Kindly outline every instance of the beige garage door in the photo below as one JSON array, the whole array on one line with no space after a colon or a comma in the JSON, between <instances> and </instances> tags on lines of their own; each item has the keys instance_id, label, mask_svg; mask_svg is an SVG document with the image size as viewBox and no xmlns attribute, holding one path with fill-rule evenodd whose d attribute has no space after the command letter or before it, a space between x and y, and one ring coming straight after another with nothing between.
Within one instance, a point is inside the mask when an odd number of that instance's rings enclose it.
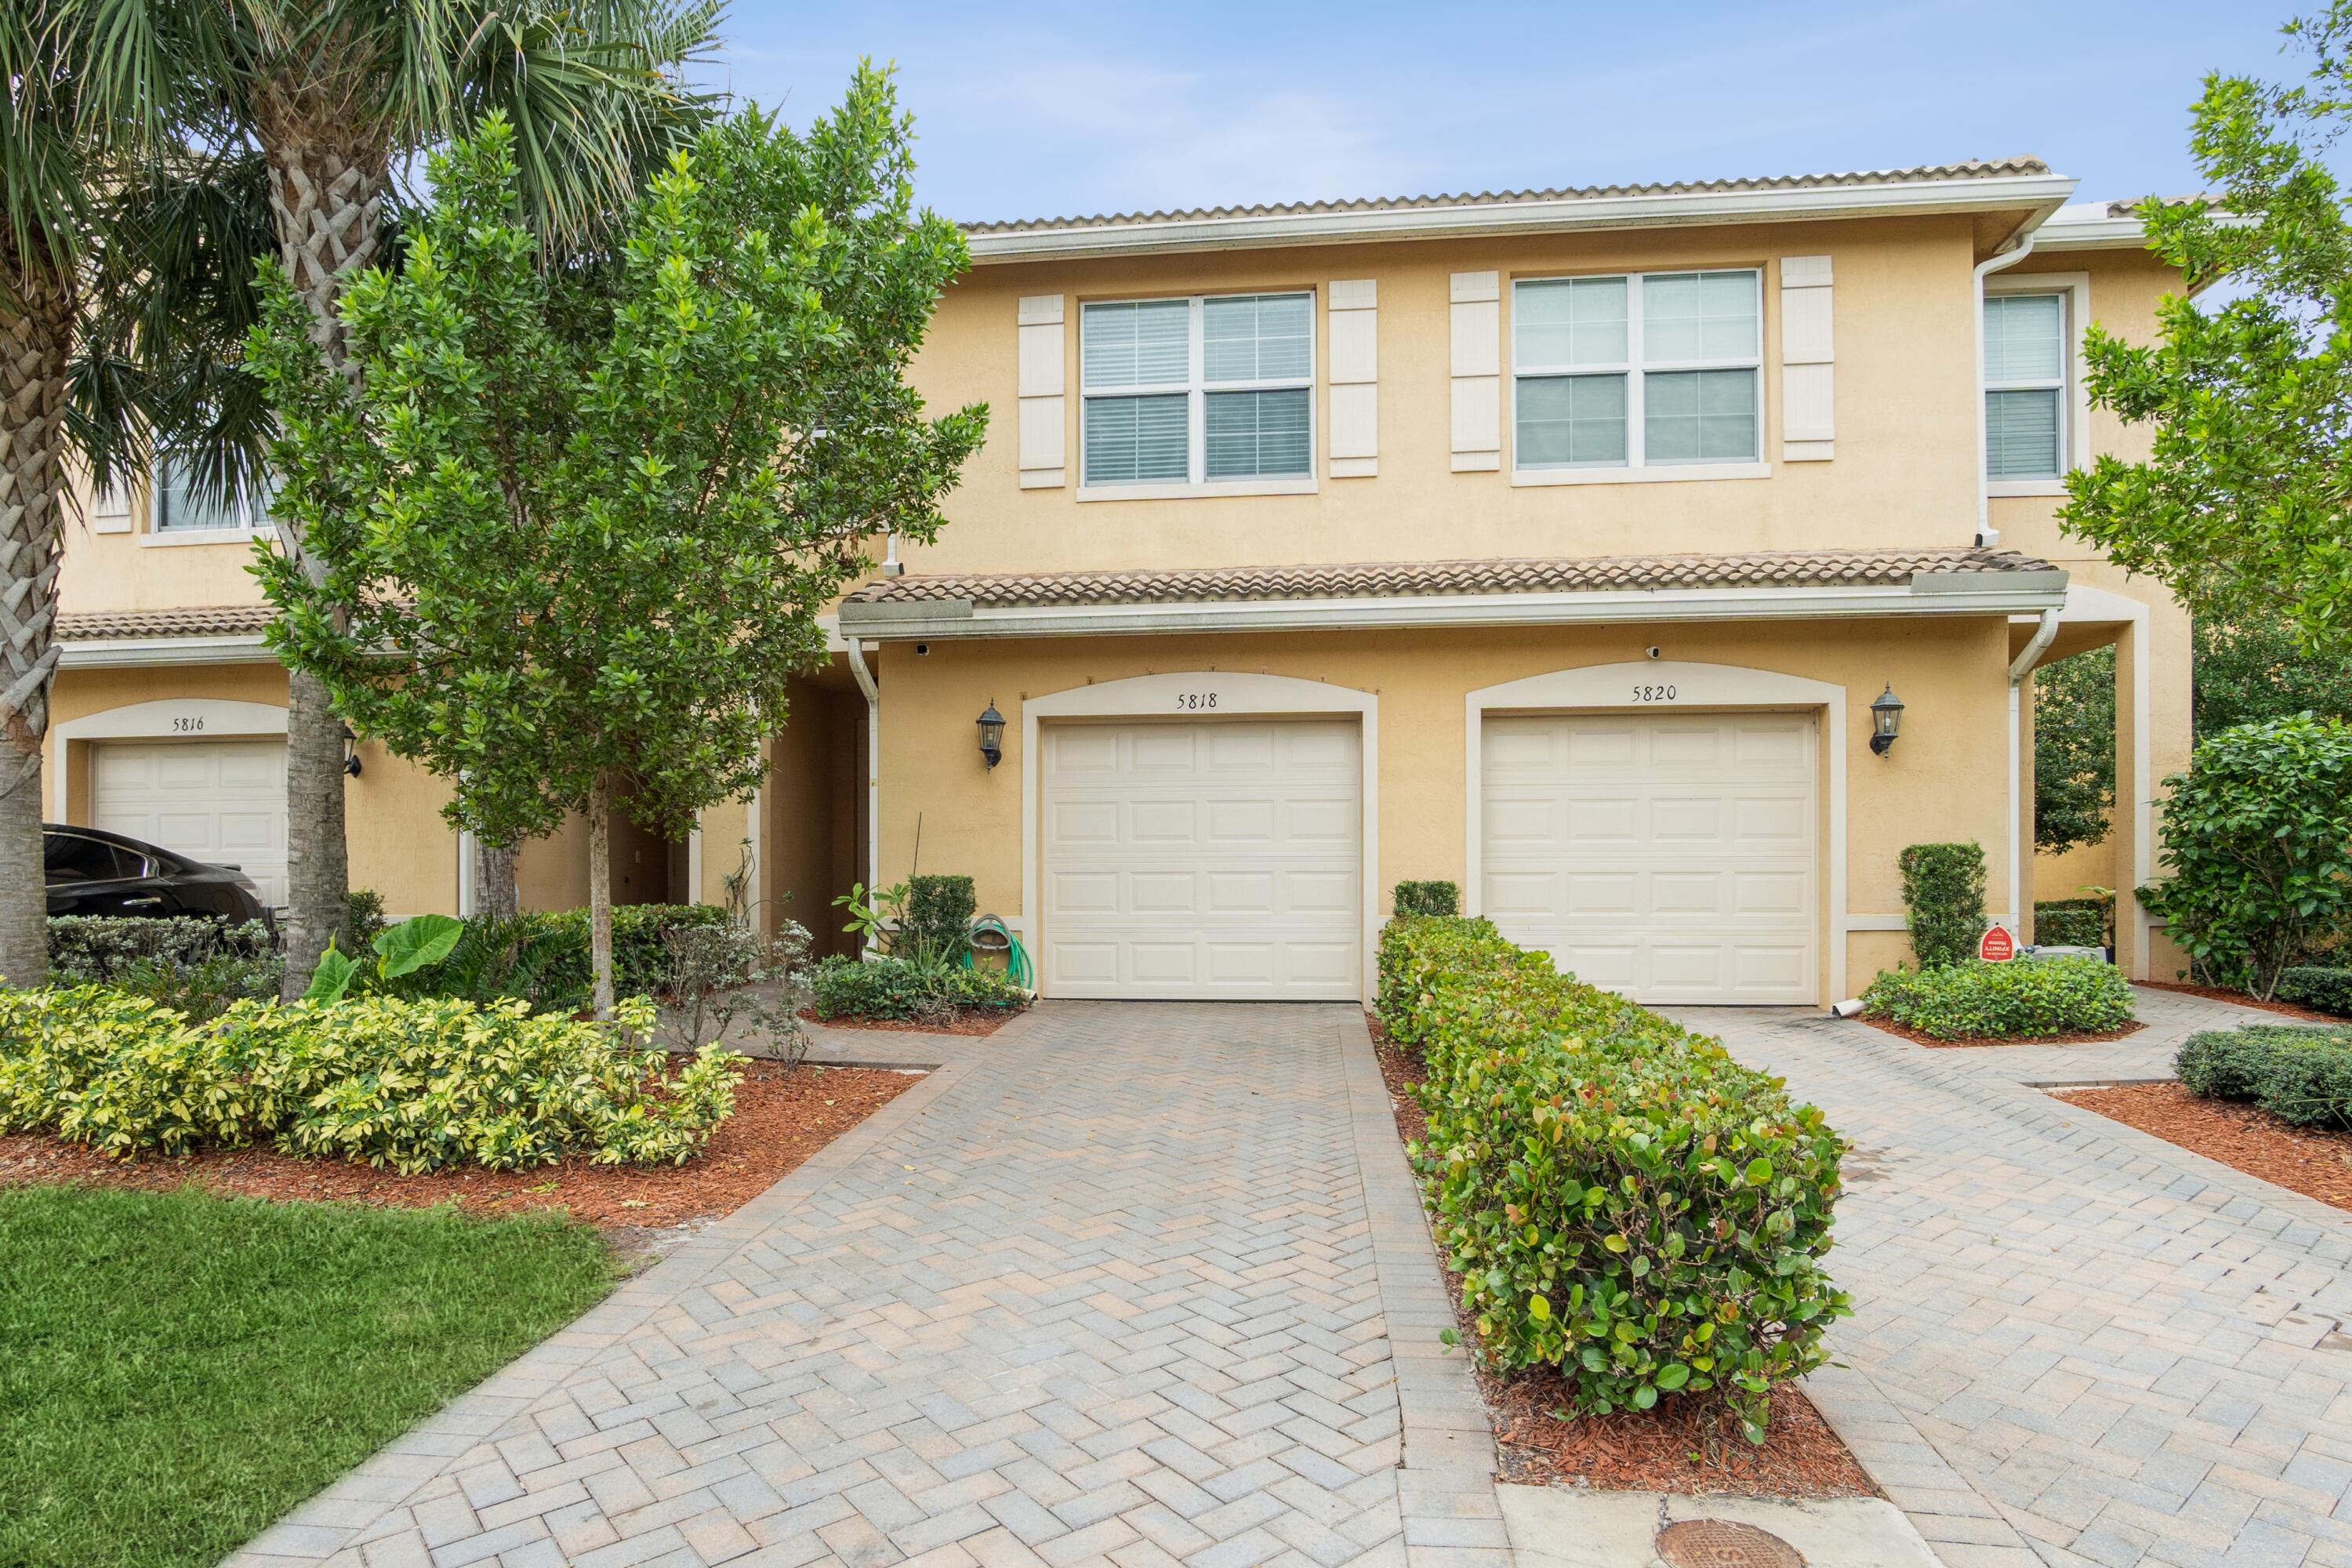
<instances>
[{"instance_id":1,"label":"beige garage door","mask_svg":"<svg viewBox=\"0 0 2352 1568\"><path fill-rule=\"evenodd\" d=\"M1512 940L1549 951L1563 969L1644 1002L1692 1004L1804 1004L1818 1000L1819 887L1814 721L1805 714L1671 714L1490 717L1482 742L1483 909Z\"/></svg>"},{"instance_id":2,"label":"beige garage door","mask_svg":"<svg viewBox=\"0 0 2352 1568\"><path fill-rule=\"evenodd\" d=\"M1356 722L1320 720L1054 725L1041 731L1041 984L1049 997L1346 1001L1360 995L1361 878L1360 741Z\"/></svg>"},{"instance_id":3,"label":"beige garage door","mask_svg":"<svg viewBox=\"0 0 2352 1568\"><path fill-rule=\"evenodd\" d=\"M102 742L94 747L91 805L93 825L142 839L198 860L239 866L260 888L264 900L275 909L287 903L285 742L280 739L214 742Z\"/></svg>"}]
</instances>

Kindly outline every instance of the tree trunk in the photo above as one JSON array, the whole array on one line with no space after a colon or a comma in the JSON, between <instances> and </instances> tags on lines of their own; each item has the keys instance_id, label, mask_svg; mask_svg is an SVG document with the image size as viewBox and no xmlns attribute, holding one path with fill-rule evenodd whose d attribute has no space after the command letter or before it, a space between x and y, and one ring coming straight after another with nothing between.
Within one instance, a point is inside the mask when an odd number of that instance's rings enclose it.
<instances>
[{"instance_id":1,"label":"tree trunk","mask_svg":"<svg viewBox=\"0 0 2352 1568\"><path fill-rule=\"evenodd\" d=\"M599 771L592 785L588 814L592 969L593 976L593 1007L598 1019L611 1018L614 1001L614 984L613 973L610 833L614 790L610 773Z\"/></svg>"},{"instance_id":2,"label":"tree trunk","mask_svg":"<svg viewBox=\"0 0 2352 1568\"><path fill-rule=\"evenodd\" d=\"M338 310L342 289L377 257L388 158L383 144L334 114L341 110L306 96L299 86L262 116L261 139L269 171L271 210L283 265L311 318L311 336L331 367L354 385L360 377ZM331 934L341 926L349 893L341 725L324 684L297 674L290 677L288 777L289 916L282 995L301 996ZM325 581L329 563L307 550L304 540L281 526L280 544L315 584Z\"/></svg>"},{"instance_id":3,"label":"tree trunk","mask_svg":"<svg viewBox=\"0 0 2352 1568\"><path fill-rule=\"evenodd\" d=\"M59 651L53 640L61 504L67 361L73 319L71 296L66 282L38 260L14 269L16 313L0 315L0 984L36 986L47 981L47 960L42 829L42 746L48 721L48 698Z\"/></svg>"},{"instance_id":4,"label":"tree trunk","mask_svg":"<svg viewBox=\"0 0 2352 1568\"><path fill-rule=\"evenodd\" d=\"M520 913L517 869L519 852L516 848L494 846L476 837L475 902L477 912L495 919L510 921Z\"/></svg>"}]
</instances>

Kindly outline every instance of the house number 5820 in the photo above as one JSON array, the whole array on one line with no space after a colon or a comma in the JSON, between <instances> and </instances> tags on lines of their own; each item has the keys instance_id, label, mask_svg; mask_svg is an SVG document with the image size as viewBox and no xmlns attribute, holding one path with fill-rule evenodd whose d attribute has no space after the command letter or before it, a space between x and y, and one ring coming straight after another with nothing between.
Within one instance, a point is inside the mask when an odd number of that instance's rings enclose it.
<instances>
[{"instance_id":1,"label":"house number 5820","mask_svg":"<svg viewBox=\"0 0 2352 1568\"><path fill-rule=\"evenodd\" d=\"M1174 707L1180 710L1214 710L1218 705L1218 694L1213 691L1207 692L1183 692L1177 695Z\"/></svg>"},{"instance_id":2,"label":"house number 5820","mask_svg":"<svg viewBox=\"0 0 2352 1568\"><path fill-rule=\"evenodd\" d=\"M1668 702L1675 700L1677 697L1677 689L1672 684L1638 684L1633 687L1633 699L1638 703Z\"/></svg>"}]
</instances>

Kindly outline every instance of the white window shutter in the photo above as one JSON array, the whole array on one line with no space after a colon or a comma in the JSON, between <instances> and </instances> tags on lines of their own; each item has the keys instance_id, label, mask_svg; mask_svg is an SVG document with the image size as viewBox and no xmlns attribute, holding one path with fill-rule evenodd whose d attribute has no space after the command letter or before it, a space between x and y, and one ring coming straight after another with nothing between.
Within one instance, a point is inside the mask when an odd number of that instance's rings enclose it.
<instances>
[{"instance_id":1,"label":"white window shutter","mask_svg":"<svg viewBox=\"0 0 2352 1568\"><path fill-rule=\"evenodd\" d=\"M1824 255L1781 258L1780 264L1782 459L1789 462L1831 460L1834 455L1834 351L1832 257Z\"/></svg>"},{"instance_id":2,"label":"white window shutter","mask_svg":"<svg viewBox=\"0 0 2352 1568\"><path fill-rule=\"evenodd\" d=\"M1493 471L1500 468L1500 327L1498 271L1454 272L1451 277L1451 372L1452 468L1455 471Z\"/></svg>"},{"instance_id":3,"label":"white window shutter","mask_svg":"<svg viewBox=\"0 0 2352 1568\"><path fill-rule=\"evenodd\" d=\"M89 515L89 531L98 534L129 533L133 529L130 490L121 487L110 487L99 492L94 498Z\"/></svg>"},{"instance_id":4,"label":"white window shutter","mask_svg":"<svg viewBox=\"0 0 2352 1568\"><path fill-rule=\"evenodd\" d=\"M1018 424L1019 480L1021 489L1060 488L1066 482L1065 302L1062 295L1021 297L1018 307L1019 395Z\"/></svg>"},{"instance_id":5,"label":"white window shutter","mask_svg":"<svg viewBox=\"0 0 2352 1568\"><path fill-rule=\"evenodd\" d=\"M1378 435L1377 423L1377 285L1374 279L1333 280L1328 293L1329 405L1328 466L1331 478L1374 477L1377 473Z\"/></svg>"}]
</instances>

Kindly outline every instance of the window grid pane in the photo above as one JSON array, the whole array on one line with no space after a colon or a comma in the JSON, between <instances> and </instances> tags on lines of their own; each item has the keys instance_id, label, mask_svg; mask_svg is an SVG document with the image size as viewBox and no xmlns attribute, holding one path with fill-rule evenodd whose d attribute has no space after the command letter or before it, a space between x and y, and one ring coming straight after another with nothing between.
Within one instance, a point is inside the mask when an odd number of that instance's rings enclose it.
<instances>
[{"instance_id":1,"label":"window grid pane","mask_svg":"<svg viewBox=\"0 0 2352 1568\"><path fill-rule=\"evenodd\" d=\"M1082 363L1084 385L1088 389L1149 385L1181 385L1190 380L1190 303L1185 300L1124 302L1086 306L1082 315Z\"/></svg>"},{"instance_id":2,"label":"window grid pane","mask_svg":"<svg viewBox=\"0 0 2352 1568\"><path fill-rule=\"evenodd\" d=\"M1615 374L1524 379L1518 386L1515 447L1519 467L1622 466L1627 460L1627 376Z\"/></svg>"},{"instance_id":3,"label":"window grid pane","mask_svg":"<svg viewBox=\"0 0 2352 1568\"><path fill-rule=\"evenodd\" d=\"M162 464L155 488L152 527L153 531L181 532L237 529L245 525L240 510L233 501L205 500L195 495L190 473L178 463Z\"/></svg>"},{"instance_id":4,"label":"window grid pane","mask_svg":"<svg viewBox=\"0 0 2352 1568\"><path fill-rule=\"evenodd\" d=\"M2053 478L2060 474L2058 429L2059 393L2056 389L1994 390L1986 394L1988 476L1992 479Z\"/></svg>"},{"instance_id":5,"label":"window grid pane","mask_svg":"<svg viewBox=\"0 0 2352 1568\"><path fill-rule=\"evenodd\" d=\"M1212 393L1205 396L1205 473L1210 479L1306 476L1311 469L1308 432L1309 393L1305 389Z\"/></svg>"},{"instance_id":6,"label":"window grid pane","mask_svg":"<svg viewBox=\"0 0 2352 1568\"><path fill-rule=\"evenodd\" d=\"M1514 293L1515 358L1523 366L1613 366L1628 362L1628 284L1624 277L1543 280L1517 285Z\"/></svg>"},{"instance_id":7,"label":"window grid pane","mask_svg":"<svg viewBox=\"0 0 2352 1568\"><path fill-rule=\"evenodd\" d=\"M1645 363L1682 363L1708 361L1751 361L1759 357L1759 292L1754 271L1645 275L1643 279L1643 352Z\"/></svg>"},{"instance_id":8,"label":"window grid pane","mask_svg":"<svg viewBox=\"0 0 2352 1568\"><path fill-rule=\"evenodd\" d=\"M2063 375L2063 301L2055 294L1990 296L1985 301L1986 374L1989 385L2024 383L2059 383Z\"/></svg>"},{"instance_id":9,"label":"window grid pane","mask_svg":"<svg viewBox=\"0 0 2352 1568\"><path fill-rule=\"evenodd\" d=\"M1757 371L1739 370L1654 373L1644 377L1644 460L1659 464L1754 460L1757 453Z\"/></svg>"},{"instance_id":10,"label":"window grid pane","mask_svg":"<svg viewBox=\"0 0 2352 1568\"><path fill-rule=\"evenodd\" d=\"M1203 300L1204 377L1209 384L1273 380L1301 380L1311 375L1311 312L1308 295L1214 297Z\"/></svg>"},{"instance_id":11,"label":"window grid pane","mask_svg":"<svg viewBox=\"0 0 2352 1568\"><path fill-rule=\"evenodd\" d=\"M1190 475L1188 395L1181 394L1118 397L1089 397L1084 401L1083 480L1089 485L1185 480Z\"/></svg>"}]
</instances>

